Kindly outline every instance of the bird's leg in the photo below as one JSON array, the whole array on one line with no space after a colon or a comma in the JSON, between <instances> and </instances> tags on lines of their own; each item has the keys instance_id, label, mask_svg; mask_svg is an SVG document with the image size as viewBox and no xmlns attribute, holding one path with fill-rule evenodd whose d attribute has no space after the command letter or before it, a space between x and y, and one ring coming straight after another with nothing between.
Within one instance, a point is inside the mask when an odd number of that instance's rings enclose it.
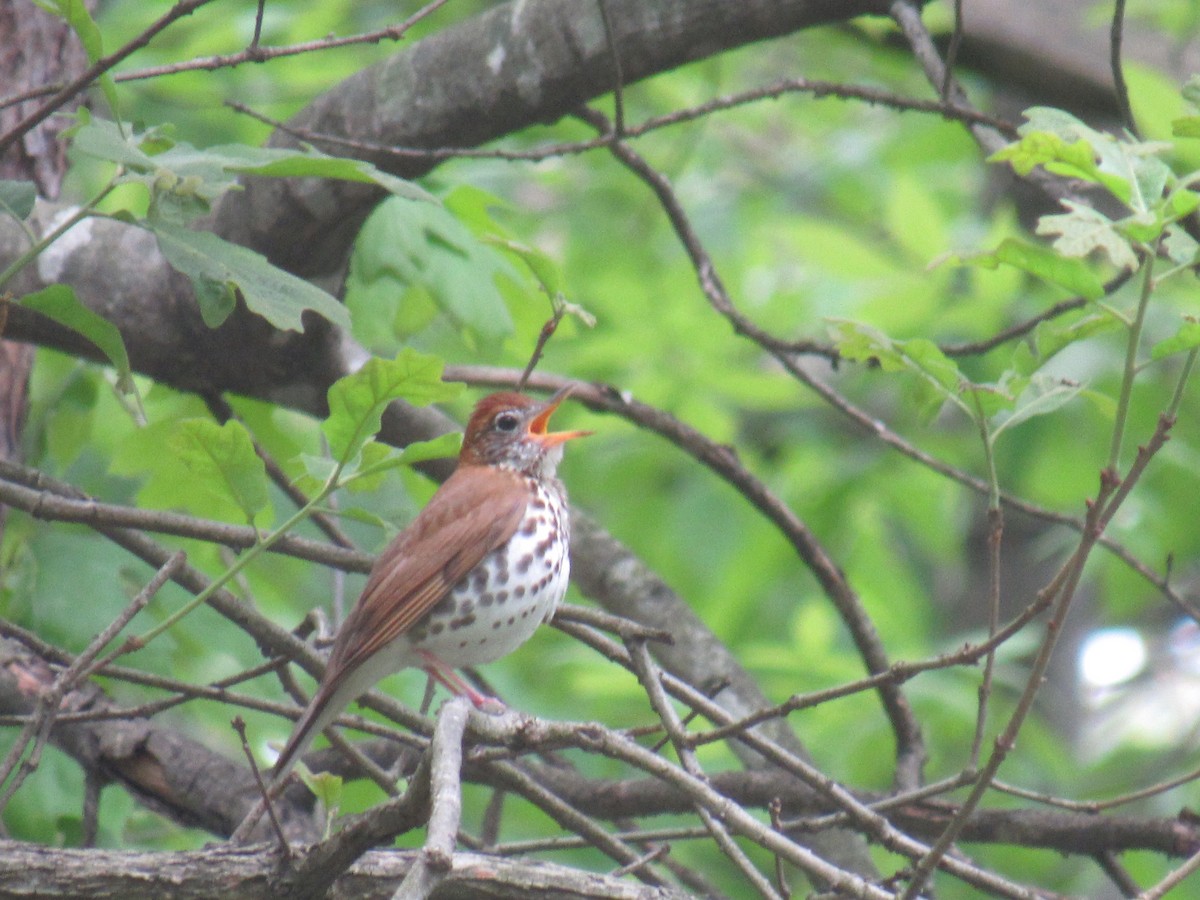
<instances>
[{"instance_id":1,"label":"bird's leg","mask_svg":"<svg viewBox=\"0 0 1200 900\"><path fill-rule=\"evenodd\" d=\"M443 685L455 695L466 696L477 709L490 714L501 714L506 708L500 699L482 694L464 681L455 671L431 652L423 650L417 650L424 663L423 668L429 676Z\"/></svg>"}]
</instances>

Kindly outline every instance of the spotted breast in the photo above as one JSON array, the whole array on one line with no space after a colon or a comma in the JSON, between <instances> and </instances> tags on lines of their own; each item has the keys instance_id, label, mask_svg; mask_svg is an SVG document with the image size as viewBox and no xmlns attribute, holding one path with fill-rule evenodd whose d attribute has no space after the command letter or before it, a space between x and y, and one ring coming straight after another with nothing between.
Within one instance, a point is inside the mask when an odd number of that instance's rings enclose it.
<instances>
[{"instance_id":1,"label":"spotted breast","mask_svg":"<svg viewBox=\"0 0 1200 900\"><path fill-rule=\"evenodd\" d=\"M483 664L507 655L527 640L538 626L552 617L566 593L569 575L569 526L564 493L557 479L528 479L530 497L516 532L506 543L489 553L425 618L403 637L415 651L429 653L455 668Z\"/></svg>"}]
</instances>

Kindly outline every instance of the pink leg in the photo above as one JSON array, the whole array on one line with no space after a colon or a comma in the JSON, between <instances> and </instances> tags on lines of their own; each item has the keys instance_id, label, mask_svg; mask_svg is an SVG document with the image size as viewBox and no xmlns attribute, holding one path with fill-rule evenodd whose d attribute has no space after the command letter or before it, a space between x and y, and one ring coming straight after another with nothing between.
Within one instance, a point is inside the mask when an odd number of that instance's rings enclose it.
<instances>
[{"instance_id":1,"label":"pink leg","mask_svg":"<svg viewBox=\"0 0 1200 900\"><path fill-rule=\"evenodd\" d=\"M505 706L499 699L483 695L460 678L454 670L428 651L420 650L419 654L424 661L424 669L428 675L443 685L455 695L466 696L477 709L492 714L499 714L505 710Z\"/></svg>"}]
</instances>

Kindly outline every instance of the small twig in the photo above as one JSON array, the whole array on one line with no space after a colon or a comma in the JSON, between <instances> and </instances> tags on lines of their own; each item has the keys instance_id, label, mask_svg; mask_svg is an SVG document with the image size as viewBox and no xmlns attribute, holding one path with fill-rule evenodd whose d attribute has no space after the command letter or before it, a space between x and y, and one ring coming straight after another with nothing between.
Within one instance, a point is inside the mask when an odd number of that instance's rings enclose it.
<instances>
[{"instance_id":1,"label":"small twig","mask_svg":"<svg viewBox=\"0 0 1200 900\"><path fill-rule=\"evenodd\" d=\"M603 853L622 865L629 865L641 857L636 849L613 835L598 822L537 781L533 776L521 768L508 762L494 761L487 764L489 780L522 797L539 808L563 828L581 837L590 846ZM650 885L664 885L666 881L651 871L638 870L632 874ZM478 717L474 722L481 726L494 724L483 717Z\"/></svg>"},{"instance_id":2,"label":"small twig","mask_svg":"<svg viewBox=\"0 0 1200 900\"><path fill-rule=\"evenodd\" d=\"M787 880L783 860L777 854L774 861L775 867L775 878L779 893L786 900L792 895ZM772 827L782 833L782 801L776 796L768 805L768 811Z\"/></svg>"},{"instance_id":3,"label":"small twig","mask_svg":"<svg viewBox=\"0 0 1200 900\"><path fill-rule=\"evenodd\" d=\"M661 674L641 640L627 643L631 661L653 708L666 729L684 771L697 778L707 778L688 741L683 724L667 696L661 680ZM717 846L734 864L761 895L769 900L782 900L782 896L737 845L728 831L708 807L698 803L694 807L702 823L709 832Z\"/></svg>"},{"instance_id":4,"label":"small twig","mask_svg":"<svg viewBox=\"0 0 1200 900\"><path fill-rule=\"evenodd\" d=\"M756 506L770 512L772 519L818 582L847 627L866 668L872 674L887 670L889 663L888 655L872 619L842 571L816 537L793 510L777 498L767 494L772 502L769 508L762 502L765 490L744 494ZM711 307L731 324L737 333L770 351L775 339L736 309L712 260L668 180L624 142L614 141L610 146L611 153L654 193L693 266L702 292ZM879 687L879 695L896 740L896 781L901 788L919 784L926 756L920 725L907 699L894 684L885 684ZM583 110L578 114L599 131L610 131L605 116L590 110ZM773 351L777 358L788 356L776 346Z\"/></svg>"},{"instance_id":5,"label":"small twig","mask_svg":"<svg viewBox=\"0 0 1200 900\"><path fill-rule=\"evenodd\" d=\"M988 561L989 583L988 608L988 640L993 640L999 628L999 616L1001 600L1001 549L1004 525L1002 509L998 505L988 509L987 518L989 524L988 535ZM977 769L984 738L995 665L995 653L994 648L984 656L984 669L978 690L978 706L975 727L968 757L968 770Z\"/></svg>"},{"instance_id":6,"label":"small twig","mask_svg":"<svg viewBox=\"0 0 1200 900\"><path fill-rule=\"evenodd\" d=\"M616 635L624 641L642 640L673 644L673 637L669 631L647 625L591 607L586 607L574 604L561 604L550 623L554 626L566 623L583 624Z\"/></svg>"},{"instance_id":7,"label":"small twig","mask_svg":"<svg viewBox=\"0 0 1200 900\"><path fill-rule=\"evenodd\" d=\"M948 120L988 126L1011 138L1018 133L1013 123L990 116L973 109L953 107L939 102L900 96L871 86L851 85L814 79L792 78L782 79L760 87L714 99L698 105L648 119L638 125L626 126L625 138L636 138L656 130L704 118L714 113L793 93L807 93L818 99L828 97L857 100L902 111L912 111L939 115ZM552 144L530 150L514 150L453 147L399 147L298 128L258 112L236 101L226 101L229 107L302 141L344 148L354 155L391 156L402 159L421 159L433 161L455 158L474 158L516 161L535 161L587 152L608 147L613 139L609 131L594 139ZM827 346L801 340L792 344L794 352L811 352L827 355L832 352Z\"/></svg>"},{"instance_id":8,"label":"small twig","mask_svg":"<svg viewBox=\"0 0 1200 900\"><path fill-rule=\"evenodd\" d=\"M612 60L613 78L614 111L612 136L614 140L621 139L625 136L625 120L623 94L624 84L619 43L616 38L615 31L608 4L608 0L597 0L604 29Z\"/></svg>"},{"instance_id":9,"label":"small twig","mask_svg":"<svg viewBox=\"0 0 1200 900\"><path fill-rule=\"evenodd\" d=\"M252 52L254 57L257 57L257 53L261 36L266 0L258 0L253 33L251 41L247 49Z\"/></svg>"},{"instance_id":10,"label":"small twig","mask_svg":"<svg viewBox=\"0 0 1200 900\"><path fill-rule=\"evenodd\" d=\"M494 848L499 837L502 818L507 792L501 789L495 789L492 794L485 808L481 821L479 840L481 845L480 849L489 849Z\"/></svg>"},{"instance_id":11,"label":"small twig","mask_svg":"<svg viewBox=\"0 0 1200 900\"><path fill-rule=\"evenodd\" d=\"M79 523L100 531L109 528L128 528L186 537L225 545L236 551L255 547L260 537L253 528L205 520L167 511L151 510L98 502L70 485L50 479L39 471L0 460L0 503L25 511L36 518ZM352 572L369 572L373 559L370 555L291 535L283 535L268 550Z\"/></svg>"},{"instance_id":12,"label":"small twig","mask_svg":"<svg viewBox=\"0 0 1200 900\"><path fill-rule=\"evenodd\" d=\"M213 71L225 68L232 68L248 62L261 63L276 59L363 44L376 44L386 41L399 41L417 23L445 4L449 0L433 0L400 23L373 31L344 37L330 37L282 47L265 47L248 48L237 53L207 57L113 74L113 80L119 83L163 77L194 71ZM49 84L0 98L0 110L65 90L63 84Z\"/></svg>"},{"instance_id":13,"label":"small twig","mask_svg":"<svg viewBox=\"0 0 1200 900\"><path fill-rule=\"evenodd\" d=\"M1125 898L1134 898L1139 892L1139 887L1137 883L1121 863L1119 857L1110 850L1096 854L1095 859L1097 863Z\"/></svg>"},{"instance_id":14,"label":"small twig","mask_svg":"<svg viewBox=\"0 0 1200 900\"><path fill-rule=\"evenodd\" d=\"M1164 415L1148 443L1139 449L1133 465L1122 481L1110 468L1102 471L1097 498L1089 503L1084 529L1078 546L1047 589L1047 594L1057 597L1038 652L1031 665L1026 684L1008 721L968 797L925 857L918 861L901 900L912 900L920 894L933 869L951 848L967 819L978 806L996 774L1012 748L1039 691L1088 557L1112 517L1127 498L1151 459L1166 442L1173 420Z\"/></svg>"},{"instance_id":15,"label":"small twig","mask_svg":"<svg viewBox=\"0 0 1200 900\"><path fill-rule=\"evenodd\" d=\"M279 848L286 858L291 856L291 851L267 788L247 738L245 720L239 715L235 715L231 722L232 727L239 737L243 751L260 792L261 802L265 807L278 840Z\"/></svg>"},{"instance_id":16,"label":"small twig","mask_svg":"<svg viewBox=\"0 0 1200 900\"><path fill-rule=\"evenodd\" d=\"M86 769L84 776L84 785L81 828L82 834L81 843L83 847L88 848L96 846L99 827L98 823L101 792L105 783L98 773L91 769Z\"/></svg>"},{"instance_id":17,"label":"small twig","mask_svg":"<svg viewBox=\"0 0 1200 900\"><path fill-rule=\"evenodd\" d=\"M547 343L556 331L559 324L564 315L566 310L564 305L556 302L551 298L554 309L552 316L543 324L529 360L516 386L517 391L523 391L528 380L540 359Z\"/></svg>"},{"instance_id":18,"label":"small twig","mask_svg":"<svg viewBox=\"0 0 1200 900\"><path fill-rule=\"evenodd\" d=\"M939 94L943 103L949 104L952 85L952 74L957 58L964 32L963 0L954 0L954 23L945 57L945 74Z\"/></svg>"},{"instance_id":19,"label":"small twig","mask_svg":"<svg viewBox=\"0 0 1200 900\"><path fill-rule=\"evenodd\" d=\"M38 765L42 748L47 740L63 698L82 680L104 663L93 664L99 654L151 600L155 595L182 567L187 555L180 551L172 555L158 570L147 584L122 611L55 680L52 686L39 697L36 711L25 726L0 767L0 784L7 782L30 740L35 740L30 754L0 797L0 809L3 809L24 780Z\"/></svg>"},{"instance_id":20,"label":"small twig","mask_svg":"<svg viewBox=\"0 0 1200 900\"><path fill-rule=\"evenodd\" d=\"M96 61L76 78L65 85L47 101L24 118L7 132L0 136L0 158L4 155L14 143L127 57L145 46L158 34L176 21L189 15L213 0L177 0L170 10L118 50Z\"/></svg>"},{"instance_id":21,"label":"small twig","mask_svg":"<svg viewBox=\"0 0 1200 900\"><path fill-rule=\"evenodd\" d=\"M1200 870L1200 851L1190 857L1181 865L1152 887L1136 895L1136 900L1159 900L1188 877Z\"/></svg>"},{"instance_id":22,"label":"small twig","mask_svg":"<svg viewBox=\"0 0 1200 900\"><path fill-rule=\"evenodd\" d=\"M611 877L618 878L639 871L651 863L661 860L670 853L670 845L660 844L653 847L640 858L628 864L615 869L610 873Z\"/></svg>"},{"instance_id":23,"label":"small twig","mask_svg":"<svg viewBox=\"0 0 1200 900\"><path fill-rule=\"evenodd\" d=\"M796 777L847 815L847 824L860 828L889 850L917 859L929 852L929 847L898 830L832 779L798 756L755 730L739 735L739 740L777 766ZM1028 897L1028 891L991 872L952 856L942 858L937 865L972 885L1007 896ZM718 725L731 724L733 716L694 687L667 673L662 673L663 688L672 696L695 709ZM579 638L632 671L633 664L627 650L603 635L586 631ZM807 852L790 844L784 857L811 875L819 869L822 878L830 878L830 871L819 865L815 871ZM759 840L759 844L771 850L770 844ZM674 785L673 776L663 776ZM653 774L655 769L642 767Z\"/></svg>"}]
</instances>

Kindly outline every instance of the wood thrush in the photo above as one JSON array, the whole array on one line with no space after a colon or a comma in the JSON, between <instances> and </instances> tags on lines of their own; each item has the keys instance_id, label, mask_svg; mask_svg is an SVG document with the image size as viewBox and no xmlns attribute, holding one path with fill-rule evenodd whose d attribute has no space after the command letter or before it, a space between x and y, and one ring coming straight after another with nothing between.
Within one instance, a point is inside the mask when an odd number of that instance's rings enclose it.
<instances>
[{"instance_id":1,"label":"wood thrush","mask_svg":"<svg viewBox=\"0 0 1200 900\"><path fill-rule=\"evenodd\" d=\"M470 416L456 470L415 519L381 554L357 603L338 634L322 680L278 758L272 780L278 784L310 743L347 705L388 674L409 667L419 667L455 692L467 695L477 707L502 704L473 690L454 673L453 668L490 662L514 650L553 615L567 590L569 529L566 493L555 473L566 441L591 433L582 431L547 432L549 417L571 391L568 386L543 403L517 393L496 393L481 399Z\"/></svg>"}]
</instances>

